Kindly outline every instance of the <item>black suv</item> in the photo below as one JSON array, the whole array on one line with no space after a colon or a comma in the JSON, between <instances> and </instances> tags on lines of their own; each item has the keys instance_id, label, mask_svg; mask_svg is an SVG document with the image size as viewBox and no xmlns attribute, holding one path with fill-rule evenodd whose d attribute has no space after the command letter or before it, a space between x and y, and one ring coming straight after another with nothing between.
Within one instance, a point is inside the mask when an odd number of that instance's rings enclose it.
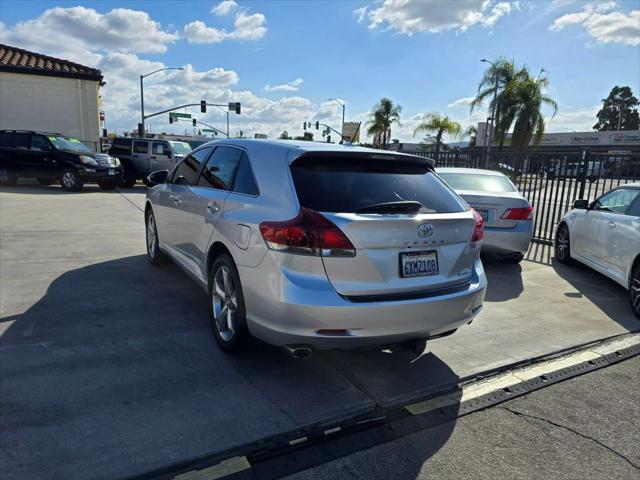
<instances>
[{"instance_id":1,"label":"black suv","mask_svg":"<svg viewBox=\"0 0 640 480\"><path fill-rule=\"evenodd\" d=\"M15 185L18 177L27 177L36 178L41 185L49 185L58 180L63 188L68 191L80 191L85 182L96 182L102 189L111 190L121 183L122 170L119 160L106 154L96 153L75 138L58 134L19 130L0 130L0 185Z\"/></svg>"}]
</instances>

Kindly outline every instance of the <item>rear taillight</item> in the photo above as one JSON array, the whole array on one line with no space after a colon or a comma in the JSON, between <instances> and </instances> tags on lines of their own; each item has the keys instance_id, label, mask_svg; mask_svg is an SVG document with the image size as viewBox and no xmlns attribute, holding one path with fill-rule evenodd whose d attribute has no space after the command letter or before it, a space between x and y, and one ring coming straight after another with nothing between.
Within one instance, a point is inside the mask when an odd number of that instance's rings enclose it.
<instances>
[{"instance_id":1,"label":"rear taillight","mask_svg":"<svg viewBox=\"0 0 640 480\"><path fill-rule=\"evenodd\" d=\"M260 231L269 249L289 253L320 256L334 256L353 257L356 253L354 246L340 229L332 222L316 211L302 207L294 219L283 221L267 221L260 224Z\"/></svg>"},{"instance_id":2,"label":"rear taillight","mask_svg":"<svg viewBox=\"0 0 640 480\"><path fill-rule=\"evenodd\" d=\"M533 208L529 206L525 208L509 208L499 217L503 220L532 220L533 216Z\"/></svg>"},{"instance_id":3,"label":"rear taillight","mask_svg":"<svg viewBox=\"0 0 640 480\"><path fill-rule=\"evenodd\" d=\"M474 217L475 223L472 237L470 242L476 242L482 240L484 236L484 221L481 215L473 209L472 210Z\"/></svg>"}]
</instances>

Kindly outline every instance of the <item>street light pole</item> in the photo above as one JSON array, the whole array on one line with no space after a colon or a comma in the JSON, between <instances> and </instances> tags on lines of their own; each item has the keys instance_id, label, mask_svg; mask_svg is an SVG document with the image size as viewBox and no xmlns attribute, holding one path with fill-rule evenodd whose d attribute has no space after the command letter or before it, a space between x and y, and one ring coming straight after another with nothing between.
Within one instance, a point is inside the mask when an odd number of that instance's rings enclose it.
<instances>
[{"instance_id":1,"label":"street light pole","mask_svg":"<svg viewBox=\"0 0 640 480\"><path fill-rule=\"evenodd\" d=\"M152 75L159 72L167 70L184 70L184 67L169 67L165 68L162 68L149 73L144 75L140 75L140 85L141 107L141 120L142 130L143 136L145 133L145 124L144 103L143 80L144 78Z\"/></svg>"},{"instance_id":2,"label":"street light pole","mask_svg":"<svg viewBox=\"0 0 640 480\"><path fill-rule=\"evenodd\" d=\"M486 155L485 158L485 166L486 168L490 158L492 140L493 142L493 128L495 120L495 113L497 93L498 89L499 77L496 73L494 90L494 94L492 104L492 111L488 128L488 143L485 144ZM495 67L495 63L485 59L482 59L481 62L488 63Z\"/></svg>"},{"instance_id":3,"label":"street light pole","mask_svg":"<svg viewBox=\"0 0 640 480\"><path fill-rule=\"evenodd\" d=\"M330 98L329 101L333 101L339 104L342 108L342 117L341 136L341 140L344 141L344 131L345 115L345 111L346 105L342 102L339 100L334 98Z\"/></svg>"}]
</instances>

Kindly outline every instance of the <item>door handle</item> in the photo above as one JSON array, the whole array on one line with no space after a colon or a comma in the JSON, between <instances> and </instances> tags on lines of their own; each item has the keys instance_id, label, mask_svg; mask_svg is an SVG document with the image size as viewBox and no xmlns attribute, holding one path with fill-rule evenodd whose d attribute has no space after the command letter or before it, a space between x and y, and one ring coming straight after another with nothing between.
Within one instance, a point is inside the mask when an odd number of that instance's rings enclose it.
<instances>
[{"instance_id":1,"label":"door handle","mask_svg":"<svg viewBox=\"0 0 640 480\"><path fill-rule=\"evenodd\" d=\"M207 207L206 207L209 212L209 213L214 214L219 212L220 211L220 207L219 206L215 201L212 201L208 203Z\"/></svg>"},{"instance_id":2,"label":"door handle","mask_svg":"<svg viewBox=\"0 0 640 480\"><path fill-rule=\"evenodd\" d=\"M618 225L615 222L611 221L610 221L607 223L608 227L612 229L616 227Z\"/></svg>"}]
</instances>

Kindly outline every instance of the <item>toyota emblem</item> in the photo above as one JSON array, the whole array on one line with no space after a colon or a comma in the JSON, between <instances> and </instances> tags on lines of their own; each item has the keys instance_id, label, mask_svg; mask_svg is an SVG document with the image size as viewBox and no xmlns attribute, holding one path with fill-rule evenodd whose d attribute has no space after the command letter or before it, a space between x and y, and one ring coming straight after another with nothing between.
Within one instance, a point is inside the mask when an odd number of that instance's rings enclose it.
<instances>
[{"instance_id":1,"label":"toyota emblem","mask_svg":"<svg viewBox=\"0 0 640 480\"><path fill-rule=\"evenodd\" d=\"M434 232L433 226L430 224L426 223L418 226L417 231L418 236L422 238L428 238L432 236Z\"/></svg>"}]
</instances>

